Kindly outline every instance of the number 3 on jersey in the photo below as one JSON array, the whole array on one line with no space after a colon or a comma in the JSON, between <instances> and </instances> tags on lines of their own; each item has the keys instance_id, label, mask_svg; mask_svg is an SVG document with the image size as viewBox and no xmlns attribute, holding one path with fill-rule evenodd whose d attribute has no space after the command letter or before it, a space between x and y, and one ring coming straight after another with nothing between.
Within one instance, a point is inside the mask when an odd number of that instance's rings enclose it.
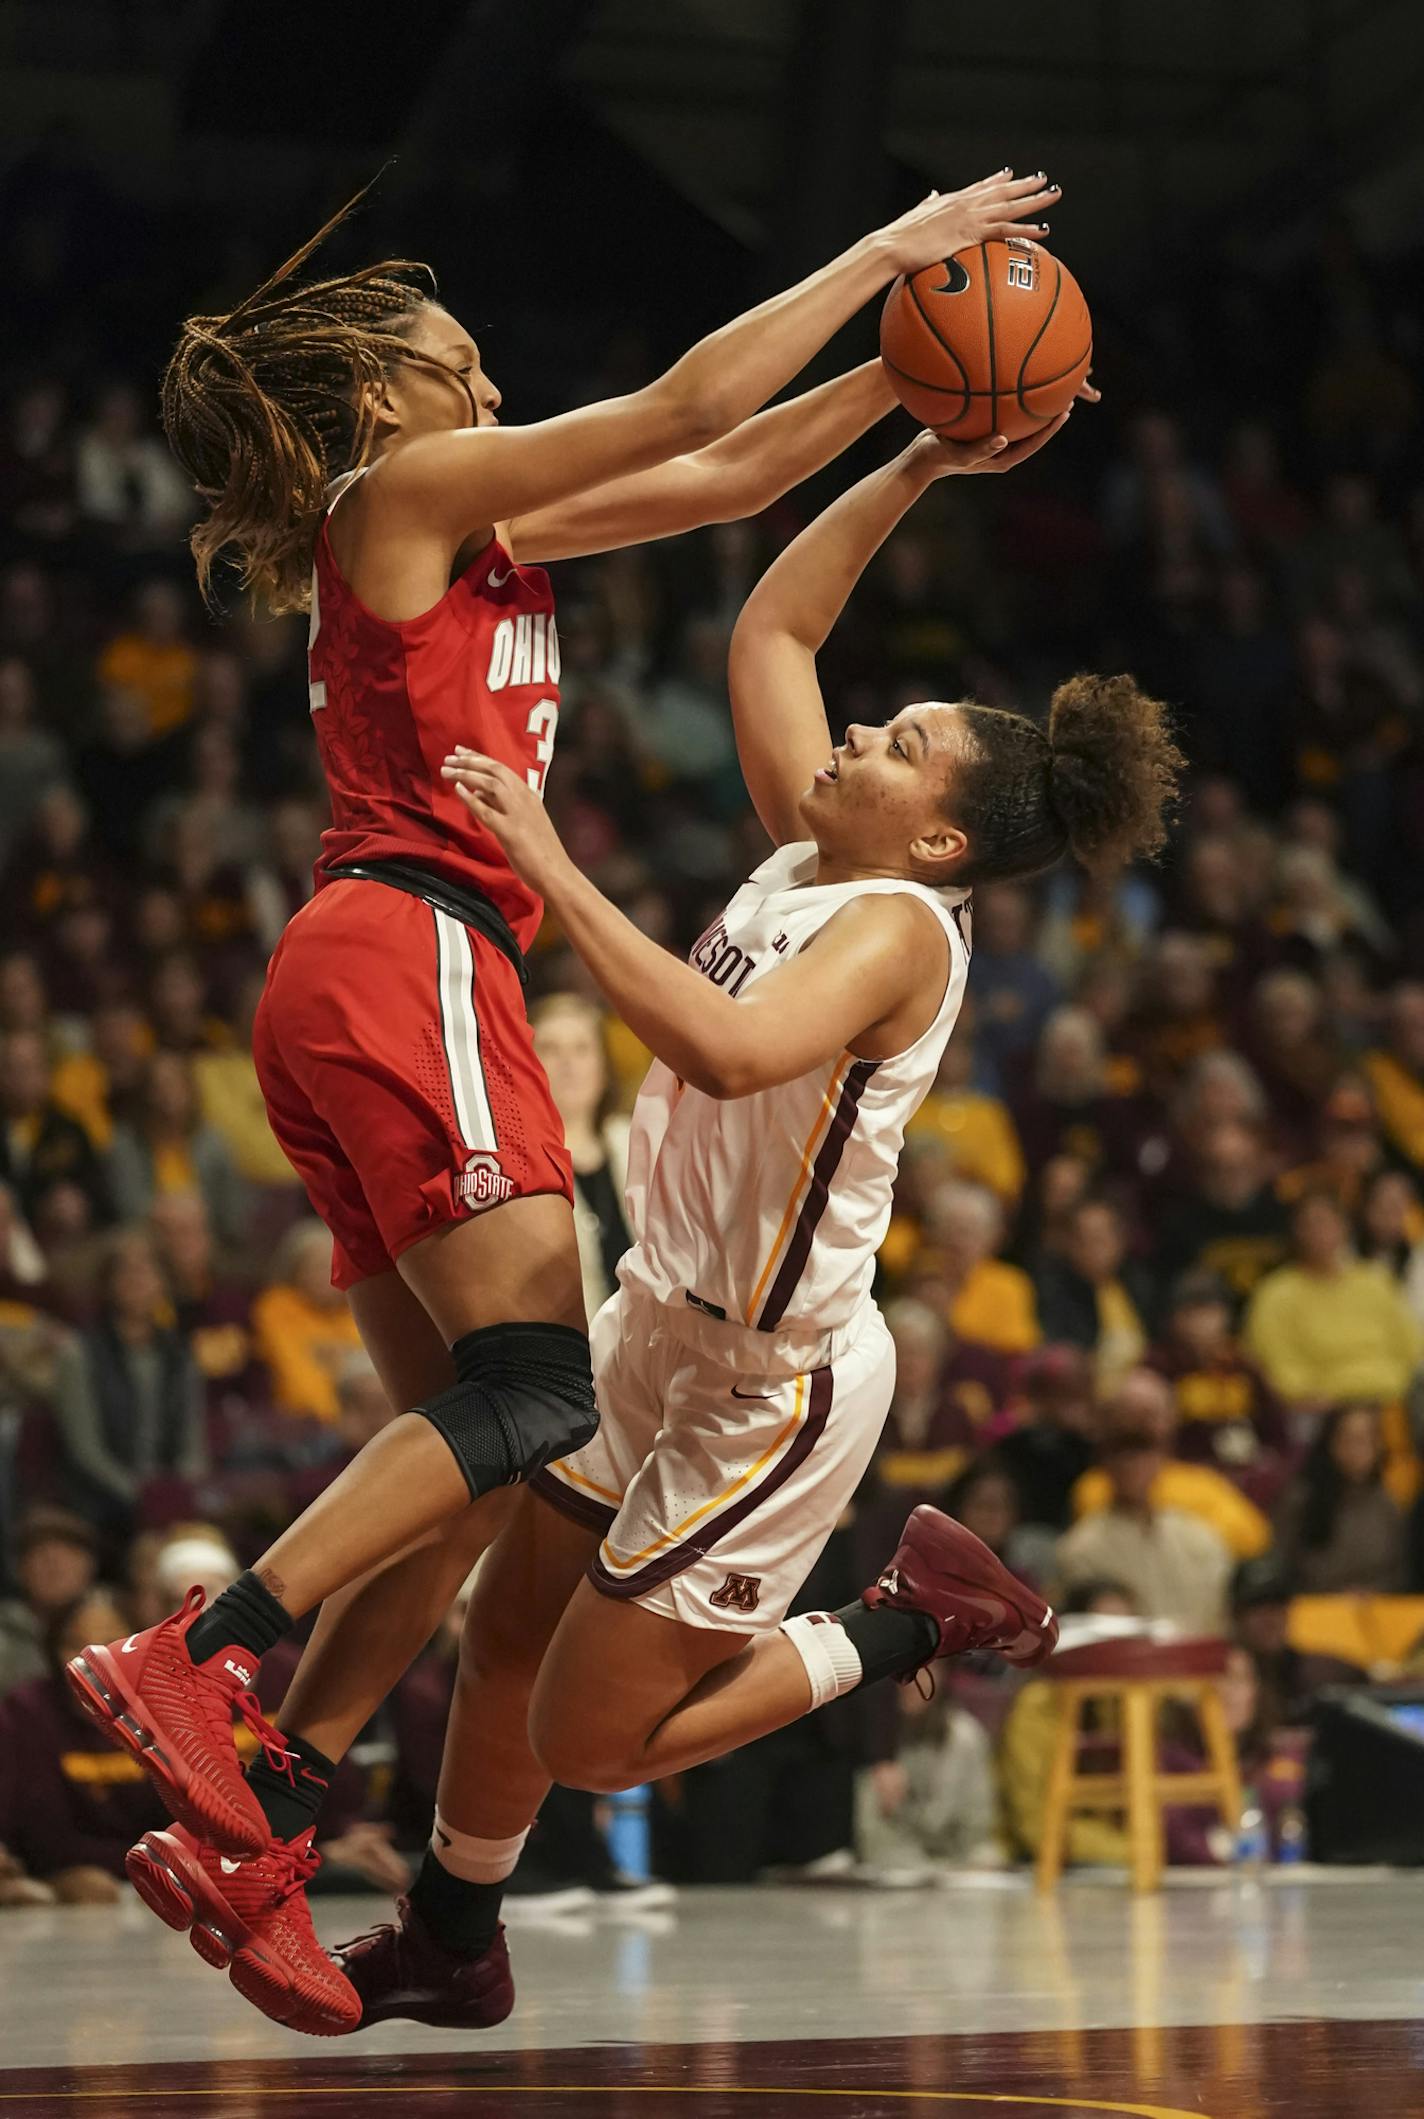
<instances>
[{"instance_id":1,"label":"number 3 on jersey","mask_svg":"<svg viewBox=\"0 0 1424 2119\"><path fill-rule=\"evenodd\" d=\"M530 712L526 730L536 738L535 751L536 763L526 769L526 778L529 785L542 800L549 766L553 756L559 712L558 701L546 698L537 702Z\"/></svg>"}]
</instances>

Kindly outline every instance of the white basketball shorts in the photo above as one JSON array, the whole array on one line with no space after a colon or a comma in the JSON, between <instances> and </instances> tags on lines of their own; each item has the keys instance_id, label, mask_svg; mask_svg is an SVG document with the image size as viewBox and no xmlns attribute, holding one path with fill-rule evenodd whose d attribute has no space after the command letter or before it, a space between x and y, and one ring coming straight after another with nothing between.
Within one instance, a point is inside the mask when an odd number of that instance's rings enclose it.
<instances>
[{"instance_id":1,"label":"white basketball shorts","mask_svg":"<svg viewBox=\"0 0 1424 2119\"><path fill-rule=\"evenodd\" d=\"M850 1327L829 1339L826 1364L800 1373L763 1373L771 1349L757 1331L661 1303L638 1291L622 1288L599 1311L591 1327L592 1358L601 1425L591 1444L541 1470L532 1483L542 1498L601 1537L589 1574L596 1588L687 1624L752 1633L776 1629L868 1468L888 1411L895 1374L894 1345L876 1307L869 1302Z\"/></svg>"}]
</instances>

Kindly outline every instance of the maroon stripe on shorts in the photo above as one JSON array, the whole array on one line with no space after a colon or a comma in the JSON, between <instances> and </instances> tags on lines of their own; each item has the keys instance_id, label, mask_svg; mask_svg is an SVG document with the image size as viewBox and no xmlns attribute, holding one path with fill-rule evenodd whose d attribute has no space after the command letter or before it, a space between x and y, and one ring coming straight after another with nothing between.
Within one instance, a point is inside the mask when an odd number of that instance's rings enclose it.
<instances>
[{"instance_id":1,"label":"maroon stripe on shorts","mask_svg":"<svg viewBox=\"0 0 1424 2119\"><path fill-rule=\"evenodd\" d=\"M537 1472L529 1481L530 1488L558 1512L581 1526L605 1535L616 1519L617 1509L560 1479L545 1468Z\"/></svg>"},{"instance_id":2,"label":"maroon stripe on shorts","mask_svg":"<svg viewBox=\"0 0 1424 2119\"><path fill-rule=\"evenodd\" d=\"M856 1060L846 1076L833 1116L813 1165L810 1183L780 1267L757 1322L757 1330L772 1331L779 1325L809 1257L815 1232L824 1212L830 1188L853 1128L861 1096L878 1063L870 1060Z\"/></svg>"},{"instance_id":3,"label":"maroon stripe on shorts","mask_svg":"<svg viewBox=\"0 0 1424 2119\"><path fill-rule=\"evenodd\" d=\"M722 1513L705 1520L692 1538L675 1544L629 1576L616 1576L604 1565L600 1552L589 1565L589 1578L600 1592L616 1598L635 1598L666 1582L705 1556L716 1544L757 1510L807 1459L826 1427L833 1396L833 1371L828 1365L811 1372L807 1416L781 1459L758 1485L744 1490Z\"/></svg>"}]
</instances>

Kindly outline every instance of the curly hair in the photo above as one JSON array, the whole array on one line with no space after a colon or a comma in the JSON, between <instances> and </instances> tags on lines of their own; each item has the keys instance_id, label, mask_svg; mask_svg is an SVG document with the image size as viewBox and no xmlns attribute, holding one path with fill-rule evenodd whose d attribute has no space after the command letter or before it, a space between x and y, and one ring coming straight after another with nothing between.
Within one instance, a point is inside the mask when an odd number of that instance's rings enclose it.
<instances>
[{"instance_id":1,"label":"curly hair","mask_svg":"<svg viewBox=\"0 0 1424 2119\"><path fill-rule=\"evenodd\" d=\"M1166 842L1167 821L1186 762L1174 739L1167 708L1141 691L1131 677L1080 674L1061 684L1053 694L1046 729L1024 715L971 703L960 708L968 736L953 781L948 807L970 843L958 880L968 884L1029 877L1050 867L1069 854L1091 871L1110 869L1132 859L1158 854Z\"/></svg>"},{"instance_id":2,"label":"curly hair","mask_svg":"<svg viewBox=\"0 0 1424 2119\"><path fill-rule=\"evenodd\" d=\"M307 608L314 541L331 480L369 460L380 384L399 362L442 366L406 342L419 310L434 299L435 283L428 266L394 258L342 275L304 284L293 277L364 196L363 189L244 301L225 315L189 316L163 376L161 414L169 443L208 509L189 537L201 591L211 601L213 568L225 550L234 554L241 582L277 613Z\"/></svg>"}]
</instances>

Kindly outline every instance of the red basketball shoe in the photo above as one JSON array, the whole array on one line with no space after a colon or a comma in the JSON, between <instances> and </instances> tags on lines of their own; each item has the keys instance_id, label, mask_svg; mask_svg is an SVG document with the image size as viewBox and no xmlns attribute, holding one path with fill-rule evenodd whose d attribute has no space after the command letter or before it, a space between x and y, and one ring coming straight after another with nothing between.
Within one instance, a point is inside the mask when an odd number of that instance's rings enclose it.
<instances>
[{"instance_id":1,"label":"red basketball shoe","mask_svg":"<svg viewBox=\"0 0 1424 2119\"><path fill-rule=\"evenodd\" d=\"M311 1826L290 1841L269 1840L264 1854L252 1861L232 1861L182 1828L146 1833L126 1857L126 1870L141 1899L169 1926L188 1935L195 1952L217 1969L228 1969L232 1985L263 2014L296 2030L315 2035L335 2035L355 2029L361 2018L360 1998L316 1940L304 1888L319 1866Z\"/></svg>"},{"instance_id":2,"label":"red basketball shoe","mask_svg":"<svg viewBox=\"0 0 1424 2119\"><path fill-rule=\"evenodd\" d=\"M179 1611L154 1627L108 1645L89 1645L67 1665L68 1682L83 1708L114 1744L131 1752L145 1768L175 1820L223 1854L249 1858L263 1854L269 1843L269 1827L245 1780L233 1741L232 1715L235 1706L270 1757L285 1757L283 1738L265 1719L252 1692L259 1659L236 1644L218 1650L199 1665L190 1660L185 1637L205 1604L202 1589L193 1588Z\"/></svg>"},{"instance_id":3,"label":"red basketball shoe","mask_svg":"<svg viewBox=\"0 0 1424 2119\"><path fill-rule=\"evenodd\" d=\"M958 1522L931 1506L922 1504L911 1512L895 1555L873 1586L862 1592L862 1603L919 1613L933 1620L940 1638L932 1660L978 1650L993 1650L1018 1666L1030 1667L1043 1661L1057 1644L1059 1626L1048 1604L1006 1569L987 1546Z\"/></svg>"},{"instance_id":4,"label":"red basketball shoe","mask_svg":"<svg viewBox=\"0 0 1424 2119\"><path fill-rule=\"evenodd\" d=\"M451 1954L434 1938L404 1896L398 1903L396 1924L383 1924L332 1952L360 1999L362 2028L394 2018L407 2018L436 2027L458 2029L489 2029L506 2019L512 2010L515 1993L503 1926L499 1927L489 1948L478 1958L466 1959Z\"/></svg>"}]
</instances>

